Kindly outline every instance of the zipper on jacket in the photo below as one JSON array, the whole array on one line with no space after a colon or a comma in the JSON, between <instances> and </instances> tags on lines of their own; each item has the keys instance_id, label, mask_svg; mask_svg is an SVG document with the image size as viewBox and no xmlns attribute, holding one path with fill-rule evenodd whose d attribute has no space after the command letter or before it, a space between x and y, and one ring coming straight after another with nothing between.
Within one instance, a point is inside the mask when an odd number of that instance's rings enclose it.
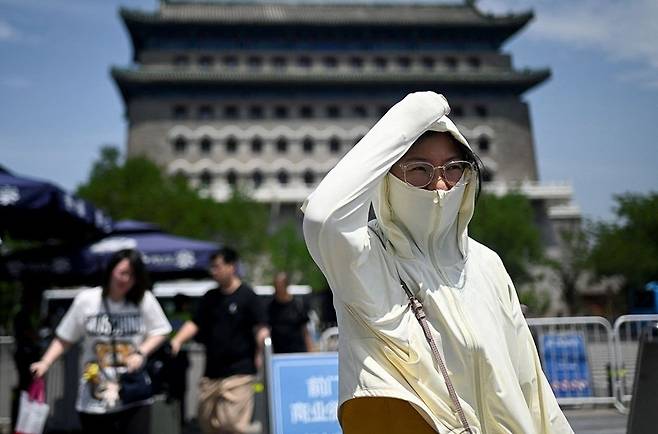
<instances>
[{"instance_id":1,"label":"zipper on jacket","mask_svg":"<svg viewBox=\"0 0 658 434\"><path fill-rule=\"evenodd\" d=\"M483 406L480 379L480 363L481 355L469 321L461 306L461 299L456 299L454 291L449 291L451 297L456 305L462 319L464 338L465 336L466 346L473 358L473 364L475 384L475 396L477 408L477 414L483 434L487 432L485 428L485 423L483 415ZM431 263L438 273L441 280L444 280L444 285L453 286L444 274L440 267L435 255L434 249L429 249ZM437 206L442 207L439 190L436 190L436 197L432 200ZM430 236L430 246L434 246L435 233Z\"/></svg>"}]
</instances>

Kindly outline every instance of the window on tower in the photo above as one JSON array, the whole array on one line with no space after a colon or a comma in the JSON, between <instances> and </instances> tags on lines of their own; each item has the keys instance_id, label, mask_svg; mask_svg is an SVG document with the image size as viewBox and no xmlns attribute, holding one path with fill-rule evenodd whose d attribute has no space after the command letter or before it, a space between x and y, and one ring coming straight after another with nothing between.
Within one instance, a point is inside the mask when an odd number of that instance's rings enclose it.
<instances>
[{"instance_id":1,"label":"window on tower","mask_svg":"<svg viewBox=\"0 0 658 434\"><path fill-rule=\"evenodd\" d=\"M284 137L279 137L276 141L276 148L277 152L282 153L283 153L287 152L288 148L288 140Z\"/></svg>"},{"instance_id":2,"label":"window on tower","mask_svg":"<svg viewBox=\"0 0 658 434\"><path fill-rule=\"evenodd\" d=\"M226 151L229 153L235 153L237 150L238 145L238 141L236 137L232 136L229 136L226 140Z\"/></svg>"},{"instance_id":3,"label":"window on tower","mask_svg":"<svg viewBox=\"0 0 658 434\"><path fill-rule=\"evenodd\" d=\"M354 117L361 118L366 118L368 115L366 107L361 105L357 105L353 107L352 108L352 112Z\"/></svg>"},{"instance_id":4,"label":"window on tower","mask_svg":"<svg viewBox=\"0 0 658 434\"><path fill-rule=\"evenodd\" d=\"M238 66L239 60L238 62L238 57L234 55L227 55L222 58L222 62L225 67L230 68L235 68Z\"/></svg>"},{"instance_id":5,"label":"window on tower","mask_svg":"<svg viewBox=\"0 0 658 434\"><path fill-rule=\"evenodd\" d=\"M482 118L486 118L488 115L488 111L486 106L482 105L476 105L475 108L475 112L478 117Z\"/></svg>"},{"instance_id":6,"label":"window on tower","mask_svg":"<svg viewBox=\"0 0 658 434\"><path fill-rule=\"evenodd\" d=\"M188 110L186 106L182 105L175 105L173 109L173 117L178 120L185 119L188 117Z\"/></svg>"},{"instance_id":7,"label":"window on tower","mask_svg":"<svg viewBox=\"0 0 658 434\"><path fill-rule=\"evenodd\" d=\"M274 113L275 117L279 119L283 119L288 117L288 108L285 106L276 106L274 109Z\"/></svg>"},{"instance_id":8,"label":"window on tower","mask_svg":"<svg viewBox=\"0 0 658 434\"><path fill-rule=\"evenodd\" d=\"M251 106L249 109L249 116L253 119L262 119L264 116L264 110L262 106Z\"/></svg>"},{"instance_id":9,"label":"window on tower","mask_svg":"<svg viewBox=\"0 0 658 434\"><path fill-rule=\"evenodd\" d=\"M198 118L203 120L212 119L214 116L214 110L212 106L208 105L203 105L199 107L198 114Z\"/></svg>"},{"instance_id":10,"label":"window on tower","mask_svg":"<svg viewBox=\"0 0 658 434\"><path fill-rule=\"evenodd\" d=\"M233 105L228 105L224 107L224 117L227 119L237 119L239 116L239 110L237 106Z\"/></svg>"},{"instance_id":11,"label":"window on tower","mask_svg":"<svg viewBox=\"0 0 658 434\"><path fill-rule=\"evenodd\" d=\"M303 175L303 178L306 185L313 185L315 182L315 176L312 170L306 170Z\"/></svg>"},{"instance_id":12,"label":"window on tower","mask_svg":"<svg viewBox=\"0 0 658 434\"><path fill-rule=\"evenodd\" d=\"M478 147L481 152L485 152L489 151L490 147L490 141L488 137L483 135L479 137L478 142Z\"/></svg>"},{"instance_id":13,"label":"window on tower","mask_svg":"<svg viewBox=\"0 0 658 434\"><path fill-rule=\"evenodd\" d=\"M351 57L349 61L350 62L350 66L355 69L362 69L364 65L364 63L363 58L359 57Z\"/></svg>"},{"instance_id":14,"label":"window on tower","mask_svg":"<svg viewBox=\"0 0 658 434\"><path fill-rule=\"evenodd\" d=\"M302 146L304 153L312 153L314 148L314 142L312 138L310 137L305 137L302 143Z\"/></svg>"},{"instance_id":15,"label":"window on tower","mask_svg":"<svg viewBox=\"0 0 658 434\"><path fill-rule=\"evenodd\" d=\"M329 143L329 149L331 153L337 153L340 151L341 143L340 139L338 137L334 136L330 138Z\"/></svg>"},{"instance_id":16,"label":"window on tower","mask_svg":"<svg viewBox=\"0 0 658 434\"><path fill-rule=\"evenodd\" d=\"M200 149L202 153L207 154L211 152L212 146L212 140L208 137L203 137L200 142Z\"/></svg>"},{"instance_id":17,"label":"window on tower","mask_svg":"<svg viewBox=\"0 0 658 434\"><path fill-rule=\"evenodd\" d=\"M379 69L386 69L388 65L388 59L382 56L379 56L374 58L374 62L375 66Z\"/></svg>"},{"instance_id":18,"label":"window on tower","mask_svg":"<svg viewBox=\"0 0 658 434\"><path fill-rule=\"evenodd\" d=\"M254 185L255 188L259 188L263 183L264 179L264 177L263 173L259 170L255 170L252 175L252 178Z\"/></svg>"},{"instance_id":19,"label":"window on tower","mask_svg":"<svg viewBox=\"0 0 658 434\"><path fill-rule=\"evenodd\" d=\"M307 56L302 56L297 59L297 63L298 67L303 68L310 68L312 65L312 61L311 57Z\"/></svg>"},{"instance_id":20,"label":"window on tower","mask_svg":"<svg viewBox=\"0 0 658 434\"><path fill-rule=\"evenodd\" d=\"M258 135L251 140L251 148L253 153L261 153L263 149L263 141Z\"/></svg>"},{"instance_id":21,"label":"window on tower","mask_svg":"<svg viewBox=\"0 0 658 434\"><path fill-rule=\"evenodd\" d=\"M453 71L457 69L458 63L457 58L452 56L450 56L445 58L445 64L448 70L449 70Z\"/></svg>"},{"instance_id":22,"label":"window on tower","mask_svg":"<svg viewBox=\"0 0 658 434\"><path fill-rule=\"evenodd\" d=\"M286 184L289 182L289 174L283 169L281 169L277 174L277 178L279 182L280 183L285 185Z\"/></svg>"},{"instance_id":23,"label":"window on tower","mask_svg":"<svg viewBox=\"0 0 658 434\"><path fill-rule=\"evenodd\" d=\"M469 57L467 60L467 62L470 68L475 69L479 69L481 66L481 61L479 58L475 57Z\"/></svg>"},{"instance_id":24,"label":"window on tower","mask_svg":"<svg viewBox=\"0 0 658 434\"><path fill-rule=\"evenodd\" d=\"M201 188L206 189L210 187L212 182L212 175L209 171L205 170L204 170L201 174L199 178Z\"/></svg>"},{"instance_id":25,"label":"window on tower","mask_svg":"<svg viewBox=\"0 0 658 434\"><path fill-rule=\"evenodd\" d=\"M494 174L489 170L485 168L482 172L482 178L483 182L492 182L494 179Z\"/></svg>"},{"instance_id":26,"label":"window on tower","mask_svg":"<svg viewBox=\"0 0 658 434\"><path fill-rule=\"evenodd\" d=\"M251 56L247 58L247 65L252 69L257 69L261 68L263 64L263 60L262 57L256 56Z\"/></svg>"},{"instance_id":27,"label":"window on tower","mask_svg":"<svg viewBox=\"0 0 658 434\"><path fill-rule=\"evenodd\" d=\"M426 56L421 59L421 62L424 68L429 69L433 69L435 66L436 62L434 58L427 56Z\"/></svg>"},{"instance_id":28,"label":"window on tower","mask_svg":"<svg viewBox=\"0 0 658 434\"><path fill-rule=\"evenodd\" d=\"M205 55L200 57L199 58L198 63L200 67L205 69L210 68L213 66L214 60L211 56Z\"/></svg>"},{"instance_id":29,"label":"window on tower","mask_svg":"<svg viewBox=\"0 0 658 434\"><path fill-rule=\"evenodd\" d=\"M411 60L409 57L405 56L401 56L397 58L397 63L400 68L405 69L409 69L411 65Z\"/></svg>"},{"instance_id":30,"label":"window on tower","mask_svg":"<svg viewBox=\"0 0 658 434\"><path fill-rule=\"evenodd\" d=\"M284 68L286 67L287 61L285 57L281 56L276 56L272 58L272 64L275 68L280 69Z\"/></svg>"},{"instance_id":31,"label":"window on tower","mask_svg":"<svg viewBox=\"0 0 658 434\"><path fill-rule=\"evenodd\" d=\"M305 118L303 119L308 119L313 117L313 107L311 106L302 106L300 109L300 117Z\"/></svg>"},{"instance_id":32,"label":"window on tower","mask_svg":"<svg viewBox=\"0 0 658 434\"><path fill-rule=\"evenodd\" d=\"M190 61L189 57L186 55L178 55L174 57L173 62L176 67L183 67L189 65Z\"/></svg>"},{"instance_id":33,"label":"window on tower","mask_svg":"<svg viewBox=\"0 0 658 434\"><path fill-rule=\"evenodd\" d=\"M336 68L338 65L338 61L336 57L334 56L325 56L323 59L323 63L325 67L330 68Z\"/></svg>"},{"instance_id":34,"label":"window on tower","mask_svg":"<svg viewBox=\"0 0 658 434\"><path fill-rule=\"evenodd\" d=\"M327 107L327 116L330 118L338 118L340 115L340 110L338 106L332 105Z\"/></svg>"},{"instance_id":35,"label":"window on tower","mask_svg":"<svg viewBox=\"0 0 658 434\"><path fill-rule=\"evenodd\" d=\"M176 153L180 154L185 152L187 147L187 141L184 137L180 136L176 138L175 138L173 143L174 149Z\"/></svg>"},{"instance_id":36,"label":"window on tower","mask_svg":"<svg viewBox=\"0 0 658 434\"><path fill-rule=\"evenodd\" d=\"M233 187L234 186L237 184L237 173L233 170L229 170L226 176L227 183L231 186Z\"/></svg>"}]
</instances>

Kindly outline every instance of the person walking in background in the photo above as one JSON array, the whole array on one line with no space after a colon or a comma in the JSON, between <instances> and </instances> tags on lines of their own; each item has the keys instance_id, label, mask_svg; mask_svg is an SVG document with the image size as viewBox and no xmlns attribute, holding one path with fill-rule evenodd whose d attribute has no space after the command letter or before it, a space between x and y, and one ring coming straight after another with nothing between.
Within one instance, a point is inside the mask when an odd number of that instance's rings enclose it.
<instances>
[{"instance_id":1,"label":"person walking in background","mask_svg":"<svg viewBox=\"0 0 658 434\"><path fill-rule=\"evenodd\" d=\"M205 433L240 434L258 431L251 423L253 411L253 388L254 376L262 365L262 350L265 338L269 335L265 310L261 301L249 286L242 282L237 273L238 255L236 251L226 246L212 256L210 273L219 286L210 290L201 298L197 311L191 320L185 322L178 333L170 340L173 354L178 353L185 342L194 337L206 347L206 363L204 375L199 384L199 412L198 417L201 429Z\"/></svg>"},{"instance_id":2,"label":"person walking in background","mask_svg":"<svg viewBox=\"0 0 658 434\"><path fill-rule=\"evenodd\" d=\"M392 107L325 177L305 203L304 234L308 249L334 291L339 331L339 418L344 434L469 433L573 434L541 369L539 357L513 284L498 254L468 237L468 225L474 212L481 181L479 160L449 117L449 105L444 97L433 92L412 93ZM377 220L368 221L371 204Z\"/></svg>"},{"instance_id":3,"label":"person walking in background","mask_svg":"<svg viewBox=\"0 0 658 434\"><path fill-rule=\"evenodd\" d=\"M150 428L150 406L153 401L147 392L148 378L139 376L148 356L159 347L171 330L170 325L159 304L150 291L149 279L140 253L134 250L121 250L112 256L104 273L101 287L85 290L78 294L57 328L55 337L41 360L31 365L31 370L36 377L44 376L53 363L73 344L82 340L83 368L76 406L84 433L103 434L148 433ZM126 373L135 373L131 377L141 384L136 391L134 382L129 386L133 393L127 394Z\"/></svg>"},{"instance_id":4,"label":"person walking in background","mask_svg":"<svg viewBox=\"0 0 658 434\"><path fill-rule=\"evenodd\" d=\"M293 297L288 291L289 282L287 273L281 271L276 274L274 280L274 296L268 307L268 313L273 349L274 353L285 353L308 352L313 351L313 343L307 327L309 320L308 314L301 299Z\"/></svg>"},{"instance_id":5,"label":"person walking in background","mask_svg":"<svg viewBox=\"0 0 658 434\"><path fill-rule=\"evenodd\" d=\"M188 352L184 349L180 349L175 355L171 353L165 364L163 376L168 387L167 391L170 398L178 402L179 406L181 426L185 426L186 402L185 396L187 389L187 373L189 366L189 357ZM172 328L171 338L175 335L187 321L191 320L192 316L190 309L190 297L180 293L175 295L173 299L174 305L174 311L168 315Z\"/></svg>"}]
</instances>

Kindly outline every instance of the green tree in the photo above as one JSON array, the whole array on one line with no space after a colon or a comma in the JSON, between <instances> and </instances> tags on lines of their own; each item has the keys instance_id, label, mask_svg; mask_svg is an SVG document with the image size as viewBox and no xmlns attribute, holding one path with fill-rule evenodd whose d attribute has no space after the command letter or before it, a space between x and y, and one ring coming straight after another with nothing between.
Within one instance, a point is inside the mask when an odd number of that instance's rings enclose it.
<instances>
[{"instance_id":1,"label":"green tree","mask_svg":"<svg viewBox=\"0 0 658 434\"><path fill-rule=\"evenodd\" d=\"M658 280L658 193L650 192L645 195L641 194L628 194L615 196L616 207L615 208L616 220L610 223L604 222L598 223L594 229L595 242L591 257L591 262L596 273L602 276L611 276L616 275L623 276L626 290L642 288L649 281Z\"/></svg>"},{"instance_id":2,"label":"green tree","mask_svg":"<svg viewBox=\"0 0 658 434\"><path fill-rule=\"evenodd\" d=\"M494 250L500 256L518 291L521 303L526 305L532 314L539 315L546 312L550 303L549 296L538 290L531 284L533 277L530 270L533 265L543 263L543 251L539 231L534 221L534 213L530 202L528 198L518 193L513 193L501 196L486 193L482 193L479 198L474 216L469 226L469 234L475 239Z\"/></svg>"},{"instance_id":3,"label":"green tree","mask_svg":"<svg viewBox=\"0 0 658 434\"><path fill-rule=\"evenodd\" d=\"M539 231L534 221L534 214L529 199L518 193L513 193L501 196L484 193L479 197L474 216L469 226L470 235L499 254L507 270L515 283L519 285L531 280L530 265L539 263L543 258L543 253Z\"/></svg>"},{"instance_id":4,"label":"green tree","mask_svg":"<svg viewBox=\"0 0 658 434\"><path fill-rule=\"evenodd\" d=\"M94 162L88 181L78 187L77 194L93 203L110 214L113 219L133 219L151 222L159 225L164 230L177 235L217 241L234 247L240 251L248 263L262 253L266 246L269 211L266 205L253 201L239 191L235 191L227 202L219 203L212 199L202 197L198 191L189 186L187 180L179 176L168 176L154 163L142 157L129 158L122 162L119 150L112 147L104 147L98 160Z\"/></svg>"},{"instance_id":5,"label":"green tree","mask_svg":"<svg viewBox=\"0 0 658 434\"><path fill-rule=\"evenodd\" d=\"M576 227L568 229L564 229L559 232L560 244L560 254L559 258L547 260L548 265L556 272L557 276L560 280L562 288L562 297L570 315L574 315L580 312L581 302L578 291L578 282L582 280L584 276L591 275L591 265L590 261L592 248L591 233L587 230L581 227Z\"/></svg>"},{"instance_id":6,"label":"green tree","mask_svg":"<svg viewBox=\"0 0 658 434\"><path fill-rule=\"evenodd\" d=\"M299 228L299 226L295 221L289 220L277 228L268 239L269 262L272 268L271 272L275 272L279 270L287 271L293 281L303 282L309 285L315 290L321 290L326 288L327 284L324 277L311 257Z\"/></svg>"}]
</instances>

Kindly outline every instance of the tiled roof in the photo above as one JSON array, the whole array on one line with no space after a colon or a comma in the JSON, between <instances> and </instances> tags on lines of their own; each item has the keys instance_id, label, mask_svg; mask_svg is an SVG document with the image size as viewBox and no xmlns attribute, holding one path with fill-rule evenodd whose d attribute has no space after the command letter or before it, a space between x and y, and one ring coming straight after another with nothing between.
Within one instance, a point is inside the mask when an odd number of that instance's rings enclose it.
<instances>
[{"instance_id":1,"label":"tiled roof","mask_svg":"<svg viewBox=\"0 0 658 434\"><path fill-rule=\"evenodd\" d=\"M248 3L216 2L186 3L164 2L158 12L146 12L128 9L121 9L121 14L126 22L152 24L198 23L237 24L245 23L280 24L292 24L296 23L338 25L362 24L433 25L458 26L509 26L521 28L533 17L531 12L509 15L493 15L485 14L468 4L442 4L384 3L355 3L333 4L307 3Z\"/></svg>"},{"instance_id":2,"label":"tiled roof","mask_svg":"<svg viewBox=\"0 0 658 434\"><path fill-rule=\"evenodd\" d=\"M256 85L294 89L301 86L329 86L352 87L357 86L391 88L424 87L433 88L462 87L466 88L491 87L509 88L511 92L519 94L543 82L550 77L549 69L514 71L496 71L473 73L395 73L373 72L354 73L348 72L314 73L294 71L283 73L266 72L258 73L189 71L112 68L112 75L125 100L138 89L147 88L152 86L217 87Z\"/></svg>"}]
</instances>

